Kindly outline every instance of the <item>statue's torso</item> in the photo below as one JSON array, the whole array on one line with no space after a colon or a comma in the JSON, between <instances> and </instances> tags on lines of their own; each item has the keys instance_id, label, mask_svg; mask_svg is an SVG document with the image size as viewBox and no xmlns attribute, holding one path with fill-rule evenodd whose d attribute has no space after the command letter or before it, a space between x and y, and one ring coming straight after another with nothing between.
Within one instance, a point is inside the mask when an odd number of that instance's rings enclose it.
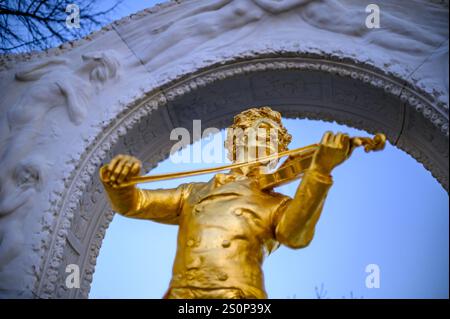
<instances>
[{"instance_id":1,"label":"statue's torso","mask_svg":"<svg viewBox=\"0 0 450 319\"><path fill-rule=\"evenodd\" d=\"M273 236L274 232L272 220L275 211L287 197L271 192L261 192L252 180L240 175L231 175L219 174L206 184L193 184L188 197L183 203L182 212L179 222L178 247L173 272L171 287L226 288L240 288L247 297L262 298L266 297L261 267L264 256L278 245Z\"/></svg>"}]
</instances>

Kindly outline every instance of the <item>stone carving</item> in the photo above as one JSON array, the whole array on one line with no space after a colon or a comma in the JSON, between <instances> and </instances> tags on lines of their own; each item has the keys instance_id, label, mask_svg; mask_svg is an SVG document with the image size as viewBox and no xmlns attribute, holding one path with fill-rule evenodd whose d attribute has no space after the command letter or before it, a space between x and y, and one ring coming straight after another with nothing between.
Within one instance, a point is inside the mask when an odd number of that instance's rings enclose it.
<instances>
[{"instance_id":1,"label":"stone carving","mask_svg":"<svg viewBox=\"0 0 450 319\"><path fill-rule=\"evenodd\" d=\"M42 130L44 123L44 118L48 112L57 107L65 107L70 121L78 126L86 116L88 99L93 94L93 88L98 88L108 80L117 77L118 73L119 63L113 52L110 52L94 52L82 56L83 62L77 71L73 71L69 66L69 62L65 59L53 59L16 73L15 77L17 81L26 82L32 82L31 86L7 112L6 117L8 132L4 133L1 145L3 144L0 160L3 163L15 160L27 152L35 143L36 138ZM89 80L85 80L86 72Z\"/></svg>"},{"instance_id":2,"label":"stone carving","mask_svg":"<svg viewBox=\"0 0 450 319\"><path fill-rule=\"evenodd\" d=\"M37 192L41 191L43 185L45 181L48 164L41 156L37 155L23 158L17 163L4 163L9 166L1 166L0 185L0 292L12 287L16 289L24 289L20 284L22 279L20 274L16 268L22 264L12 263L19 255L24 253L24 248L26 244L26 232L30 231L26 226L28 212L33 210L32 202L30 201Z\"/></svg>"},{"instance_id":3,"label":"stone carving","mask_svg":"<svg viewBox=\"0 0 450 319\"><path fill-rule=\"evenodd\" d=\"M406 13L399 11L392 13L384 9L384 5L380 3L381 17L381 28L377 30L367 28L365 24L365 19L368 14L365 10L365 5L359 3L355 3L343 5L342 0L325 0L321 1L313 1L299 12L303 19L315 27L333 32L341 33L364 38L365 42L375 44L390 50L397 50L413 54L419 54L439 46L448 36L447 26L448 22L447 17L447 12L441 8L433 6L425 7L421 14L430 18L426 25L422 25L417 22L407 19ZM413 2L421 2L414 0L409 5L414 6Z\"/></svg>"},{"instance_id":4,"label":"stone carving","mask_svg":"<svg viewBox=\"0 0 450 319\"><path fill-rule=\"evenodd\" d=\"M208 41L216 38L226 33L245 26L262 19L268 12L276 14L289 10L312 0L284 0L280 1L266 0L214 0L191 11L183 15L176 20L151 31L156 37L146 49L145 55L142 60L147 63L152 67L159 67L166 64L184 52L188 52L194 50L202 44ZM250 30L243 33L248 33Z\"/></svg>"},{"instance_id":5,"label":"stone carving","mask_svg":"<svg viewBox=\"0 0 450 319\"><path fill-rule=\"evenodd\" d=\"M26 230L23 226L27 218L27 214L34 209L28 205L31 198L42 189L46 176L46 172L50 163L39 155L40 145L49 142L41 136L46 123L45 118L50 111L63 106L66 110L69 121L76 125L80 125L85 118L88 111L88 101L90 96L108 80L116 78L118 74L119 63L113 51L100 51L83 55L80 68L72 72L67 59L56 58L32 66L15 74L15 80L22 82L32 82L31 86L6 113L0 147L0 290L6 290L12 284L17 290L17 278L11 275L10 271L17 273L10 264L20 253L26 243Z\"/></svg>"},{"instance_id":6,"label":"stone carving","mask_svg":"<svg viewBox=\"0 0 450 319\"><path fill-rule=\"evenodd\" d=\"M382 29L378 30L370 29L365 25L365 20L368 14L365 10L365 5L358 3L342 4L342 0L215 0L199 6L193 10L185 13L173 21L151 30L152 41L144 50L142 61L152 69L156 69L201 47L213 47L231 45L239 38L244 38L266 22L264 18L268 16L278 15L287 12L295 12L305 21L314 27L336 33L340 33L361 38L368 44L374 44L390 50L397 50L412 54L422 54L437 47L448 37L446 11L431 5L425 13L430 17L426 25L421 25L414 21L410 21L398 11L396 15L383 11L382 16ZM300 31L302 26L295 23ZM430 30L440 30L439 34ZM214 43L207 44L210 40Z\"/></svg>"}]
</instances>

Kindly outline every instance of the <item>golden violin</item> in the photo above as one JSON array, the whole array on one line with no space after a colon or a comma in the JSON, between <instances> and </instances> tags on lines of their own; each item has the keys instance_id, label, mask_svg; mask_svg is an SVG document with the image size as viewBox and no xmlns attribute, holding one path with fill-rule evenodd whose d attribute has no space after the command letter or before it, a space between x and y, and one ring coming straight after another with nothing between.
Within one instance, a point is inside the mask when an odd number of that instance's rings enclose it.
<instances>
[{"instance_id":1,"label":"golden violin","mask_svg":"<svg viewBox=\"0 0 450 319\"><path fill-rule=\"evenodd\" d=\"M141 183L146 183L172 179L181 178L206 174L223 171L269 161L288 156L288 157L274 173L262 174L258 177L260 188L264 190L274 188L299 179L309 167L316 151L320 144L312 144L307 146L295 149L277 153L257 159L252 161L237 163L210 168L180 172L134 177L120 184L120 188ZM356 147L363 146L366 152L383 150L385 146L386 138L384 134L378 133L373 138L367 137L354 137L350 139L350 149L349 156Z\"/></svg>"},{"instance_id":2,"label":"golden violin","mask_svg":"<svg viewBox=\"0 0 450 319\"><path fill-rule=\"evenodd\" d=\"M262 190L274 188L296 180L302 177L303 173L308 169L312 161L312 159L319 144L314 144L303 148L294 150L292 151L300 150L296 152L288 157L275 172L267 174L263 174L259 176L259 185ZM350 147L349 156L353 151L354 149L363 145L366 152L383 150L385 146L386 138L384 134L378 134L373 137L375 138L361 137L355 137L350 139Z\"/></svg>"}]
</instances>

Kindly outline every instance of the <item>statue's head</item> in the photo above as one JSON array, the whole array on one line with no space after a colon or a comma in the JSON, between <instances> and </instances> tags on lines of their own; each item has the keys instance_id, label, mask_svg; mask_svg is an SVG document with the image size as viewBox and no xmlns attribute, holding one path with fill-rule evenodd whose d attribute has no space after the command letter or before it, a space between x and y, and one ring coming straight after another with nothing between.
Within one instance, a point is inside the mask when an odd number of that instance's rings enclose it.
<instances>
[{"instance_id":1,"label":"statue's head","mask_svg":"<svg viewBox=\"0 0 450 319\"><path fill-rule=\"evenodd\" d=\"M286 151L292 138L283 125L281 119L281 114L273 110L269 107L262 107L260 108L252 108L242 112L234 117L234 122L227 130L227 138L225 142L225 146L228 151L228 157L231 161L236 162L249 161L279 152Z\"/></svg>"},{"instance_id":2,"label":"statue's head","mask_svg":"<svg viewBox=\"0 0 450 319\"><path fill-rule=\"evenodd\" d=\"M24 211L29 210L29 207L24 206L37 192L41 191L45 181L46 173L48 169L48 163L41 155L34 155L32 156L22 158L19 162L10 164L13 166L8 167L8 165L2 167L2 171L0 173L0 217L17 211L21 206Z\"/></svg>"},{"instance_id":3,"label":"statue's head","mask_svg":"<svg viewBox=\"0 0 450 319\"><path fill-rule=\"evenodd\" d=\"M118 75L120 67L120 64L115 52L116 51L110 50L106 50L104 51L96 51L84 54L82 56L83 61L88 65L90 69L89 74L90 81L100 84L104 84L107 80L116 78Z\"/></svg>"}]
</instances>

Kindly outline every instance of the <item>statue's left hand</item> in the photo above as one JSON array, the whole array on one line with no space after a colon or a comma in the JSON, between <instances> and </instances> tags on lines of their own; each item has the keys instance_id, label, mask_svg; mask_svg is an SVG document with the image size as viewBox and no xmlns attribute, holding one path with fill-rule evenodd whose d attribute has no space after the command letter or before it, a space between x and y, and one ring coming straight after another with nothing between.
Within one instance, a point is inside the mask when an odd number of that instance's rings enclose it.
<instances>
[{"instance_id":1,"label":"statue's left hand","mask_svg":"<svg viewBox=\"0 0 450 319\"><path fill-rule=\"evenodd\" d=\"M315 170L325 175L329 175L334 168L342 163L349 157L350 153L350 139L348 135L342 133L334 134L331 132L326 132L323 137L321 142L314 156L311 164L310 169Z\"/></svg>"}]
</instances>

